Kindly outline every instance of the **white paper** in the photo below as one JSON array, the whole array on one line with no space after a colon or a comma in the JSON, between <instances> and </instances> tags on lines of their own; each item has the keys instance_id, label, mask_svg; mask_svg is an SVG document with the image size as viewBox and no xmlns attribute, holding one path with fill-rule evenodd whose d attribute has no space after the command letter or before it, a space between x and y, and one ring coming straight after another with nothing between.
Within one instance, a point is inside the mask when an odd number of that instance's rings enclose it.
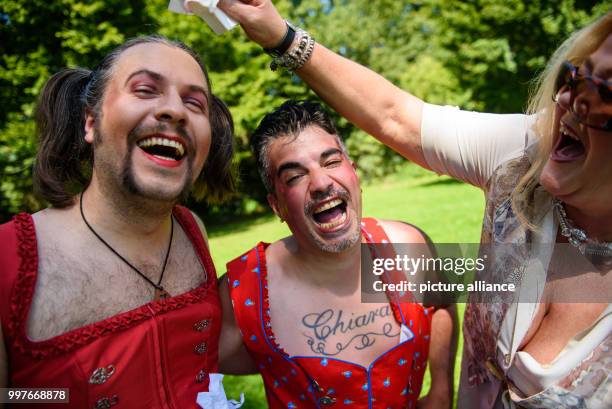
<instances>
[{"instance_id":1,"label":"white paper","mask_svg":"<svg viewBox=\"0 0 612 409\"><path fill-rule=\"evenodd\" d=\"M238 409L244 404L244 394L240 393L240 401L230 400L227 399L222 383L223 375L216 373L209 373L209 392L199 392L196 399L196 403L203 409Z\"/></svg>"},{"instance_id":2,"label":"white paper","mask_svg":"<svg viewBox=\"0 0 612 409\"><path fill-rule=\"evenodd\" d=\"M221 10L217 6L219 0L188 0L184 1L180 0L170 0L168 9L174 12L182 14L194 14L203 19L216 34L222 34L236 26L237 22L229 17Z\"/></svg>"}]
</instances>

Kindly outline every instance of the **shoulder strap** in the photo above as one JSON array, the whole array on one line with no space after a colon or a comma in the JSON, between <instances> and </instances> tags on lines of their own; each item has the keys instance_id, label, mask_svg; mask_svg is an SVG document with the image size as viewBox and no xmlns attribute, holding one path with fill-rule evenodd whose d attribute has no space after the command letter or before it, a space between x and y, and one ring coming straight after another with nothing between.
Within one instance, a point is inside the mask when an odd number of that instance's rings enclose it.
<instances>
[{"instance_id":1,"label":"shoulder strap","mask_svg":"<svg viewBox=\"0 0 612 409\"><path fill-rule=\"evenodd\" d=\"M267 306L262 305L263 300L262 293L266 284L261 281L261 274L265 272L265 261L260 258L266 247L261 242L257 246L231 261L227 265L227 274L229 290L235 317L246 347L251 351L262 352L266 349L262 315L267 313Z\"/></svg>"},{"instance_id":2,"label":"shoulder strap","mask_svg":"<svg viewBox=\"0 0 612 409\"><path fill-rule=\"evenodd\" d=\"M388 296L396 321L406 323L409 327L413 327L414 323L423 319L422 315L428 316L425 319L428 333L431 317L430 313L434 310L431 308L424 308L419 304L413 302L413 297L408 293L390 293ZM389 238L379 220L374 218L362 218L362 231L365 236L369 244L389 244L389 246L376 246L376 254L372 254L373 257L395 258L396 253L390 242ZM404 276L401 272L398 276L392 274L386 279L390 282L398 282L402 280ZM423 233L426 238L427 236Z\"/></svg>"},{"instance_id":3,"label":"shoulder strap","mask_svg":"<svg viewBox=\"0 0 612 409\"><path fill-rule=\"evenodd\" d=\"M206 278L205 279L206 287L212 284L216 285L216 270L210 254L208 246L204 239L201 229L190 210L182 206L175 206L173 210L173 215L181 225L191 242L193 243L196 253L202 262L205 269Z\"/></svg>"},{"instance_id":4,"label":"shoulder strap","mask_svg":"<svg viewBox=\"0 0 612 409\"><path fill-rule=\"evenodd\" d=\"M389 239L386 233L380 224L379 220L374 218L362 218L361 227L362 225L362 231L366 236L367 241L371 243L389 243Z\"/></svg>"},{"instance_id":5,"label":"shoulder strap","mask_svg":"<svg viewBox=\"0 0 612 409\"><path fill-rule=\"evenodd\" d=\"M22 309L28 301L27 297L14 297L18 278L22 269L24 274L36 272L37 266L37 260L36 256L37 246L32 220L30 215L24 213L16 216L11 221L0 226L0 243L2 243L2 251L0 251L0 319L7 349L9 345L8 338L14 339L20 323ZM13 302L20 302L20 306L13 306ZM29 280L23 284L29 284Z\"/></svg>"}]
</instances>

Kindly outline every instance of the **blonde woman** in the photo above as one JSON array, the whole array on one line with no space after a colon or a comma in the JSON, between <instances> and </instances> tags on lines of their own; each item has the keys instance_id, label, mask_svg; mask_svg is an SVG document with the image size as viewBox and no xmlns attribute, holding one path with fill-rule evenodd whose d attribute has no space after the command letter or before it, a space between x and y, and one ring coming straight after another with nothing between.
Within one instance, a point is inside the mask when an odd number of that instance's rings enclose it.
<instances>
[{"instance_id":1,"label":"blonde woman","mask_svg":"<svg viewBox=\"0 0 612 409\"><path fill-rule=\"evenodd\" d=\"M487 272L489 278L516 281L523 303L502 299L495 303L472 303L467 306L464 329L465 338L459 408L606 408L612 400L612 310L607 301L612 293L609 273L612 254L612 122L612 13L604 16L568 39L552 58L540 79L539 89L530 105L529 115L502 115L467 112L451 107L433 106L398 88L379 75L315 43L307 33L288 26L269 0L222 0L220 7L240 22L247 35L273 55L276 64L293 70L339 113L410 160L433 171L462 179L485 190L486 208L481 242L509 244L507 251L496 258ZM550 272L565 273L560 280L551 279Z\"/></svg>"}]
</instances>

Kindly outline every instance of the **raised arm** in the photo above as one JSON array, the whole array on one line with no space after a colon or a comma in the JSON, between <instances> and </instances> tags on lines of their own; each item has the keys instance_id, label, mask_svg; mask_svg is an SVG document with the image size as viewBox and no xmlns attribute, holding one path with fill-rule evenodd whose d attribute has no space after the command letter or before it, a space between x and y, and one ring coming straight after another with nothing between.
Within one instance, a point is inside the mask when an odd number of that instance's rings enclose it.
<instances>
[{"instance_id":1,"label":"raised arm","mask_svg":"<svg viewBox=\"0 0 612 409\"><path fill-rule=\"evenodd\" d=\"M331 51L320 44L316 44L311 57L307 63L296 72L314 91L334 109L353 123L385 144L421 166L428 167L424 158L421 146L421 121L423 106L423 101L397 87L373 71ZM265 48L274 47L280 43L286 33L286 24L270 0L221 0L218 6L240 23L249 38Z\"/></svg>"}]
</instances>

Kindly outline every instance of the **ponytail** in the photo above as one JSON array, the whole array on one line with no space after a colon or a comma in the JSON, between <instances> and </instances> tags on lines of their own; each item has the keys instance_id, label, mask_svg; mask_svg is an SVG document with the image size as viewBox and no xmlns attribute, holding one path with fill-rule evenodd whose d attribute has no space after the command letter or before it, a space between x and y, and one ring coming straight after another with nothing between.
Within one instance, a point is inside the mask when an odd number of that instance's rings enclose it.
<instances>
[{"instance_id":1,"label":"ponytail","mask_svg":"<svg viewBox=\"0 0 612 409\"><path fill-rule=\"evenodd\" d=\"M49 202L55 207L63 208L72 204L74 195L84 188L88 184L92 157L92 147L84 138L85 110L84 93L90 78L91 71L80 68L62 70L51 77L44 86L36 110L36 121L39 138L39 146L34 167L34 185L36 192Z\"/></svg>"},{"instance_id":2,"label":"ponytail","mask_svg":"<svg viewBox=\"0 0 612 409\"><path fill-rule=\"evenodd\" d=\"M212 204L221 203L234 193L236 184L235 177L232 171L232 159L234 151L234 145L233 141L234 127L232 116L229 110L222 100L213 94L211 94L210 114L209 114L211 129L211 144L209 154L203 170L194 184L193 193L194 198L199 200L205 197L207 202Z\"/></svg>"}]
</instances>

